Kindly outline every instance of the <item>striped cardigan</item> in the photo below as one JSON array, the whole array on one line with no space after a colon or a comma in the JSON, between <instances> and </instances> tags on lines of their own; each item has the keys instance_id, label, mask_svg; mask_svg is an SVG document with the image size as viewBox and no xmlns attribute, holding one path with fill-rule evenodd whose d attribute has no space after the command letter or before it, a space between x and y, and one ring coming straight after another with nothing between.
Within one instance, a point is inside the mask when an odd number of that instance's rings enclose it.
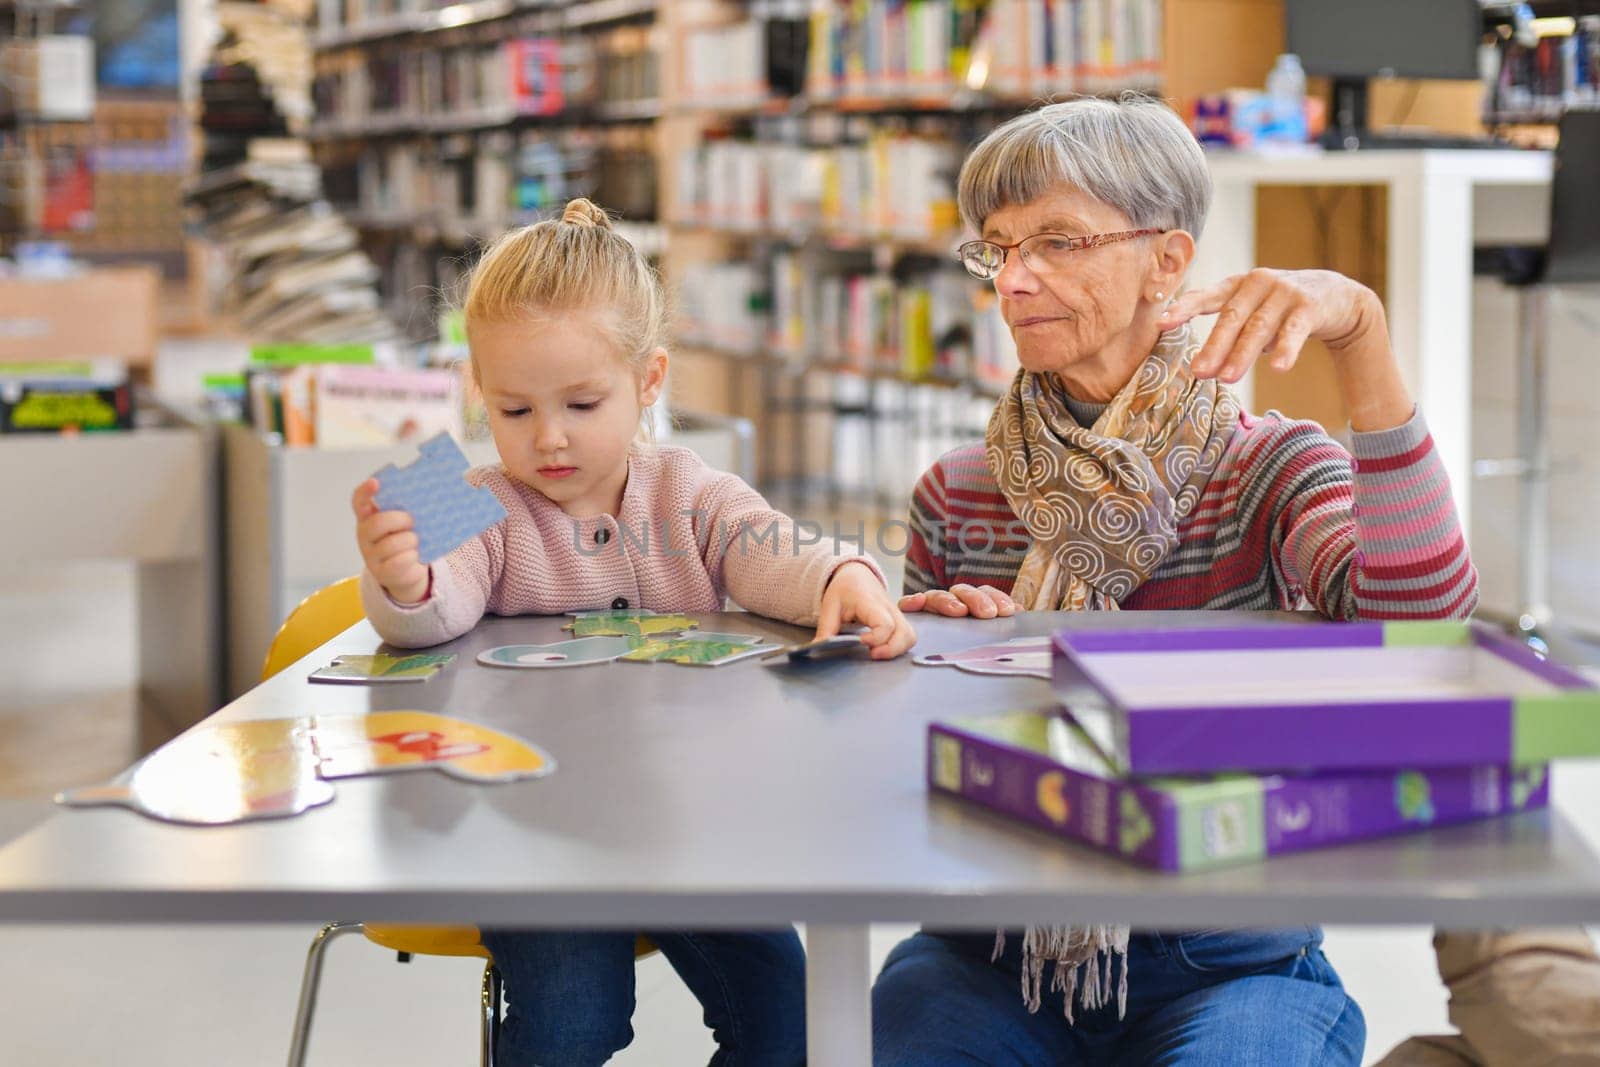
<instances>
[{"instance_id":1,"label":"striped cardigan","mask_svg":"<svg viewBox=\"0 0 1600 1067\"><path fill-rule=\"evenodd\" d=\"M1316 424L1270 412L1262 417L1242 415L1223 457L1192 512L1178 524L1179 545L1148 580L1121 603L1127 609L1295 609L1306 604L1332 620L1466 618L1477 604L1478 586L1446 474L1420 411L1402 426L1379 432L1353 434L1353 456ZM912 498L905 584L906 593L967 583L1011 590L1031 540L989 472L981 442L948 452L921 477Z\"/></svg>"}]
</instances>

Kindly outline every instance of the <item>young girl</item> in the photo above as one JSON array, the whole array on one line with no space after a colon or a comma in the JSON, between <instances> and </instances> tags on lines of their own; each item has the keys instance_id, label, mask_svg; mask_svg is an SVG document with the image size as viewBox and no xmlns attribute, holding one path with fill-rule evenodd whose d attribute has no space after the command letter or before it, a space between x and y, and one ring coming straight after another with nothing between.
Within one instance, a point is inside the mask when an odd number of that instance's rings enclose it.
<instances>
[{"instance_id":1,"label":"young girl","mask_svg":"<svg viewBox=\"0 0 1600 1067\"><path fill-rule=\"evenodd\" d=\"M501 465L473 470L468 480L491 489L509 513L506 519L429 566L419 564L410 515L376 508L374 479L354 493L365 609L376 630L391 644L412 648L447 641L470 630L486 612L509 616L598 609L706 612L721 610L726 593L751 612L816 627L819 638L860 623L874 659L892 659L916 640L869 557L796 544L794 524L737 477L710 469L687 449L638 443L643 411L661 395L667 368L664 299L653 271L594 204L582 199L569 202L563 217L506 234L487 251L469 280L464 311L474 376L483 393ZM635 937L631 932L483 931L483 939L506 978L507 1016L498 1051L505 1064L600 1064L632 1040ZM702 1003L719 1046L716 1064L798 1064L804 1061L804 955L794 930L758 933L647 932Z\"/></svg>"}]
</instances>

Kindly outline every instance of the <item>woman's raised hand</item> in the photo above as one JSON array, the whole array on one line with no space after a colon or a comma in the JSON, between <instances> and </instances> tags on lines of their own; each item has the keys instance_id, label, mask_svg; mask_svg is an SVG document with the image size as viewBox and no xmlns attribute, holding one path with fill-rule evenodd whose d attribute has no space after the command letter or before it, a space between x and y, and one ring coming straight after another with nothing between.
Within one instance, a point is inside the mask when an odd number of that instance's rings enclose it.
<instances>
[{"instance_id":1,"label":"woman's raised hand","mask_svg":"<svg viewBox=\"0 0 1600 1067\"><path fill-rule=\"evenodd\" d=\"M1319 339L1335 352L1372 337L1375 329L1387 346L1385 314L1380 300L1371 289L1341 274L1325 270L1280 270L1260 268L1181 295L1173 301L1156 324L1165 332L1197 316L1215 313L1218 318L1205 342L1190 367L1197 378L1216 378L1235 384L1257 360L1265 357L1272 368L1283 371L1294 365L1307 339Z\"/></svg>"}]
</instances>

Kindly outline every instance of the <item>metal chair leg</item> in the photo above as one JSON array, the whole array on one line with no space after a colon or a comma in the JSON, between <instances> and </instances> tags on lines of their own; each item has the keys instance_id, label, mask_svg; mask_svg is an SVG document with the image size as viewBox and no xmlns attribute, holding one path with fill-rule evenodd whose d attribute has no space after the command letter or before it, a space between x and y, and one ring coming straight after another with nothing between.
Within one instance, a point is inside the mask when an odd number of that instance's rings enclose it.
<instances>
[{"instance_id":1,"label":"metal chair leg","mask_svg":"<svg viewBox=\"0 0 1600 1067\"><path fill-rule=\"evenodd\" d=\"M492 959L486 964L481 987L481 1049L480 1060L482 1067L495 1067L495 1055L501 1023L500 1010L502 995L502 977Z\"/></svg>"},{"instance_id":2,"label":"metal chair leg","mask_svg":"<svg viewBox=\"0 0 1600 1067\"><path fill-rule=\"evenodd\" d=\"M323 927L314 938L308 952L288 1059L288 1067L304 1067L310 1032L325 952L332 940L345 934L362 932L365 924L358 922L333 922Z\"/></svg>"},{"instance_id":3,"label":"metal chair leg","mask_svg":"<svg viewBox=\"0 0 1600 1067\"><path fill-rule=\"evenodd\" d=\"M1549 475L1550 471L1547 380L1547 331L1548 289L1535 284L1522 290L1519 312L1517 425L1518 453L1524 464L1520 478L1518 591L1520 600L1517 630L1525 637L1536 638L1552 619L1549 601L1550 565L1549 525L1550 513Z\"/></svg>"}]
</instances>

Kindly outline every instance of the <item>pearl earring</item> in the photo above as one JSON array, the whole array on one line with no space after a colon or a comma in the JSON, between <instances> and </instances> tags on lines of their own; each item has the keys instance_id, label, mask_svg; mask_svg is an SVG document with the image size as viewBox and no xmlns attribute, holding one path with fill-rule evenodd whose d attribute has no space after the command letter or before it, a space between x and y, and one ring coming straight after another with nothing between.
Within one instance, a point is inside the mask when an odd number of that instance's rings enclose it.
<instances>
[{"instance_id":1,"label":"pearl earring","mask_svg":"<svg viewBox=\"0 0 1600 1067\"><path fill-rule=\"evenodd\" d=\"M1158 302L1165 299L1165 294L1161 291L1157 291L1154 295L1154 299Z\"/></svg>"}]
</instances>

